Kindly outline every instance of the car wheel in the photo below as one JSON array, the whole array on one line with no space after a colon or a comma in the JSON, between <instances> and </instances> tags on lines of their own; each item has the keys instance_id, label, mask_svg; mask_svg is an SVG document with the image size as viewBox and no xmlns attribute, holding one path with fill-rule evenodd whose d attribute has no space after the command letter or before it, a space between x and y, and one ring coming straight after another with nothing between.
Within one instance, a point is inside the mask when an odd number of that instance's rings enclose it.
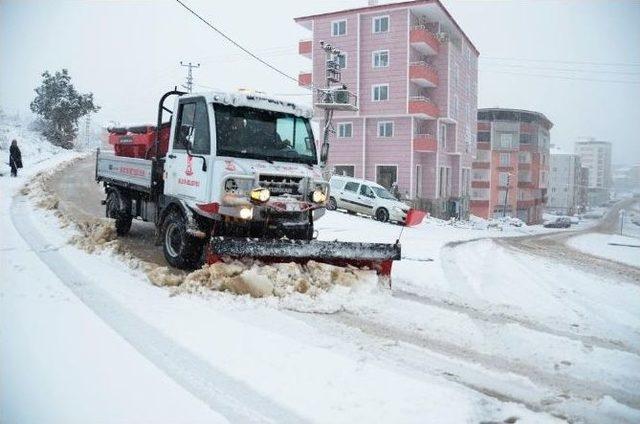
<instances>
[{"instance_id":1,"label":"car wheel","mask_svg":"<svg viewBox=\"0 0 640 424\"><path fill-rule=\"evenodd\" d=\"M162 226L163 244L163 251L166 261L172 266L179 269L192 269L198 266L202 254L203 242L187 233L187 229L186 220L181 212L173 210L165 219Z\"/></svg>"},{"instance_id":2,"label":"car wheel","mask_svg":"<svg viewBox=\"0 0 640 424\"><path fill-rule=\"evenodd\" d=\"M383 222L387 222L389 218L389 214L388 211L384 208L380 208L376 211L375 216L375 217L378 221Z\"/></svg>"},{"instance_id":3,"label":"car wheel","mask_svg":"<svg viewBox=\"0 0 640 424\"><path fill-rule=\"evenodd\" d=\"M120 210L120 199L118 194L114 191L109 191L105 204L106 206L106 217L115 220L116 234L119 236L124 236L129 232L132 222L133 217L129 214L125 213Z\"/></svg>"},{"instance_id":4,"label":"car wheel","mask_svg":"<svg viewBox=\"0 0 640 424\"><path fill-rule=\"evenodd\" d=\"M330 198L327 204L327 209L333 211L337 209L337 203L335 199L336 198L331 197Z\"/></svg>"}]
</instances>

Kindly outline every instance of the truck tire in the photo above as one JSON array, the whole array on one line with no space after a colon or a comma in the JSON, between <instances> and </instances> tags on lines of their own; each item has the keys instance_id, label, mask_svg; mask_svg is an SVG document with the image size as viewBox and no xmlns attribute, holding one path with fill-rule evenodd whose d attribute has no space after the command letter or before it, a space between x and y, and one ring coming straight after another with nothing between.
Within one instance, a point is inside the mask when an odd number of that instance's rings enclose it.
<instances>
[{"instance_id":1,"label":"truck tire","mask_svg":"<svg viewBox=\"0 0 640 424\"><path fill-rule=\"evenodd\" d=\"M186 219L181 212L174 210L167 215L163 222L162 228L163 251L166 261L175 268L188 270L197 268L201 260L204 243L204 241L196 238L187 233Z\"/></svg>"},{"instance_id":2,"label":"truck tire","mask_svg":"<svg viewBox=\"0 0 640 424\"><path fill-rule=\"evenodd\" d=\"M109 191L105 204L106 206L106 217L114 219L115 221L116 232L118 236L123 236L127 234L131 227L133 217L129 214L120 210L120 197L118 193L114 191Z\"/></svg>"},{"instance_id":3,"label":"truck tire","mask_svg":"<svg viewBox=\"0 0 640 424\"><path fill-rule=\"evenodd\" d=\"M334 197L330 197L326 207L327 210L333 211L337 209L337 202L335 198Z\"/></svg>"}]
</instances>

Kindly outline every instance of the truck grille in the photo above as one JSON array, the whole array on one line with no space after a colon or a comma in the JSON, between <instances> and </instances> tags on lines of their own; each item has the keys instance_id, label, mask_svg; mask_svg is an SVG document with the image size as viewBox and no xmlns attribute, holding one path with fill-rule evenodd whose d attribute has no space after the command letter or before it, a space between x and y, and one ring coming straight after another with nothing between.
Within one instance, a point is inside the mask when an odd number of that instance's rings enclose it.
<instances>
[{"instance_id":1,"label":"truck grille","mask_svg":"<svg viewBox=\"0 0 640 424\"><path fill-rule=\"evenodd\" d=\"M303 189L301 186L302 177L281 176L275 175L264 175L264 174L259 177L260 186L268 188L273 196L292 196L297 197L302 195Z\"/></svg>"}]
</instances>

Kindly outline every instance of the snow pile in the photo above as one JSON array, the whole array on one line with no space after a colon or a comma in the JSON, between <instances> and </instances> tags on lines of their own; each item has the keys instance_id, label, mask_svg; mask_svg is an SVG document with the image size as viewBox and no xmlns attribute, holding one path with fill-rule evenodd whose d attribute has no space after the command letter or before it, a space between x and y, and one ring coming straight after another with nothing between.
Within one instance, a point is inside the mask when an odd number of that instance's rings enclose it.
<instances>
[{"instance_id":1,"label":"snow pile","mask_svg":"<svg viewBox=\"0 0 640 424\"><path fill-rule=\"evenodd\" d=\"M502 231L507 231L513 229L514 227L518 228L528 226L523 221L517 218L509 217L505 217L486 219L474 215L470 215L469 220L458 220L452 219L446 222L453 227L458 228L480 230L496 229Z\"/></svg>"},{"instance_id":2,"label":"snow pile","mask_svg":"<svg viewBox=\"0 0 640 424\"><path fill-rule=\"evenodd\" d=\"M204 266L200 269L186 275L172 273L167 267L158 267L147 272L147 276L153 284L161 286L177 286L173 294L192 293L200 294L204 289L214 291L227 292L238 295L248 295L254 298L274 297L279 298L300 295L315 298L329 292L337 287L347 288L347 291L360 285L377 285L377 276L374 271L340 267L313 261L302 265L295 263L286 263L264 264L258 261L248 260L244 261L232 260Z\"/></svg>"},{"instance_id":3,"label":"snow pile","mask_svg":"<svg viewBox=\"0 0 640 424\"><path fill-rule=\"evenodd\" d=\"M118 253L124 253L120 244L118 243L115 225L115 220L106 218L102 219L96 219L91 221L77 222L76 226L80 233L71 237L69 243L74 245L90 253L106 248L112 248Z\"/></svg>"}]
</instances>

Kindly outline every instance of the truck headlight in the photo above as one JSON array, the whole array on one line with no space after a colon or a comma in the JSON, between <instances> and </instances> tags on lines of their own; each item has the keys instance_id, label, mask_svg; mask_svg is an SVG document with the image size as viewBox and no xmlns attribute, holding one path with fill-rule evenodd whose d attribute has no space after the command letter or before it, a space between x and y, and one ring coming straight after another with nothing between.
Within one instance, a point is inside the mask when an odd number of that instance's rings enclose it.
<instances>
[{"instance_id":1,"label":"truck headlight","mask_svg":"<svg viewBox=\"0 0 640 424\"><path fill-rule=\"evenodd\" d=\"M253 212L253 208L249 207L242 207L239 212L239 215L241 219L247 220L252 218Z\"/></svg>"},{"instance_id":2,"label":"truck headlight","mask_svg":"<svg viewBox=\"0 0 640 424\"><path fill-rule=\"evenodd\" d=\"M324 191L319 188L312 192L312 194L311 198L314 203L324 203L326 200L326 195Z\"/></svg>"},{"instance_id":3,"label":"truck headlight","mask_svg":"<svg viewBox=\"0 0 640 424\"><path fill-rule=\"evenodd\" d=\"M254 202L260 203L264 203L268 201L270 197L270 192L267 188L263 188L259 187L251 190L250 195L250 199Z\"/></svg>"}]
</instances>

